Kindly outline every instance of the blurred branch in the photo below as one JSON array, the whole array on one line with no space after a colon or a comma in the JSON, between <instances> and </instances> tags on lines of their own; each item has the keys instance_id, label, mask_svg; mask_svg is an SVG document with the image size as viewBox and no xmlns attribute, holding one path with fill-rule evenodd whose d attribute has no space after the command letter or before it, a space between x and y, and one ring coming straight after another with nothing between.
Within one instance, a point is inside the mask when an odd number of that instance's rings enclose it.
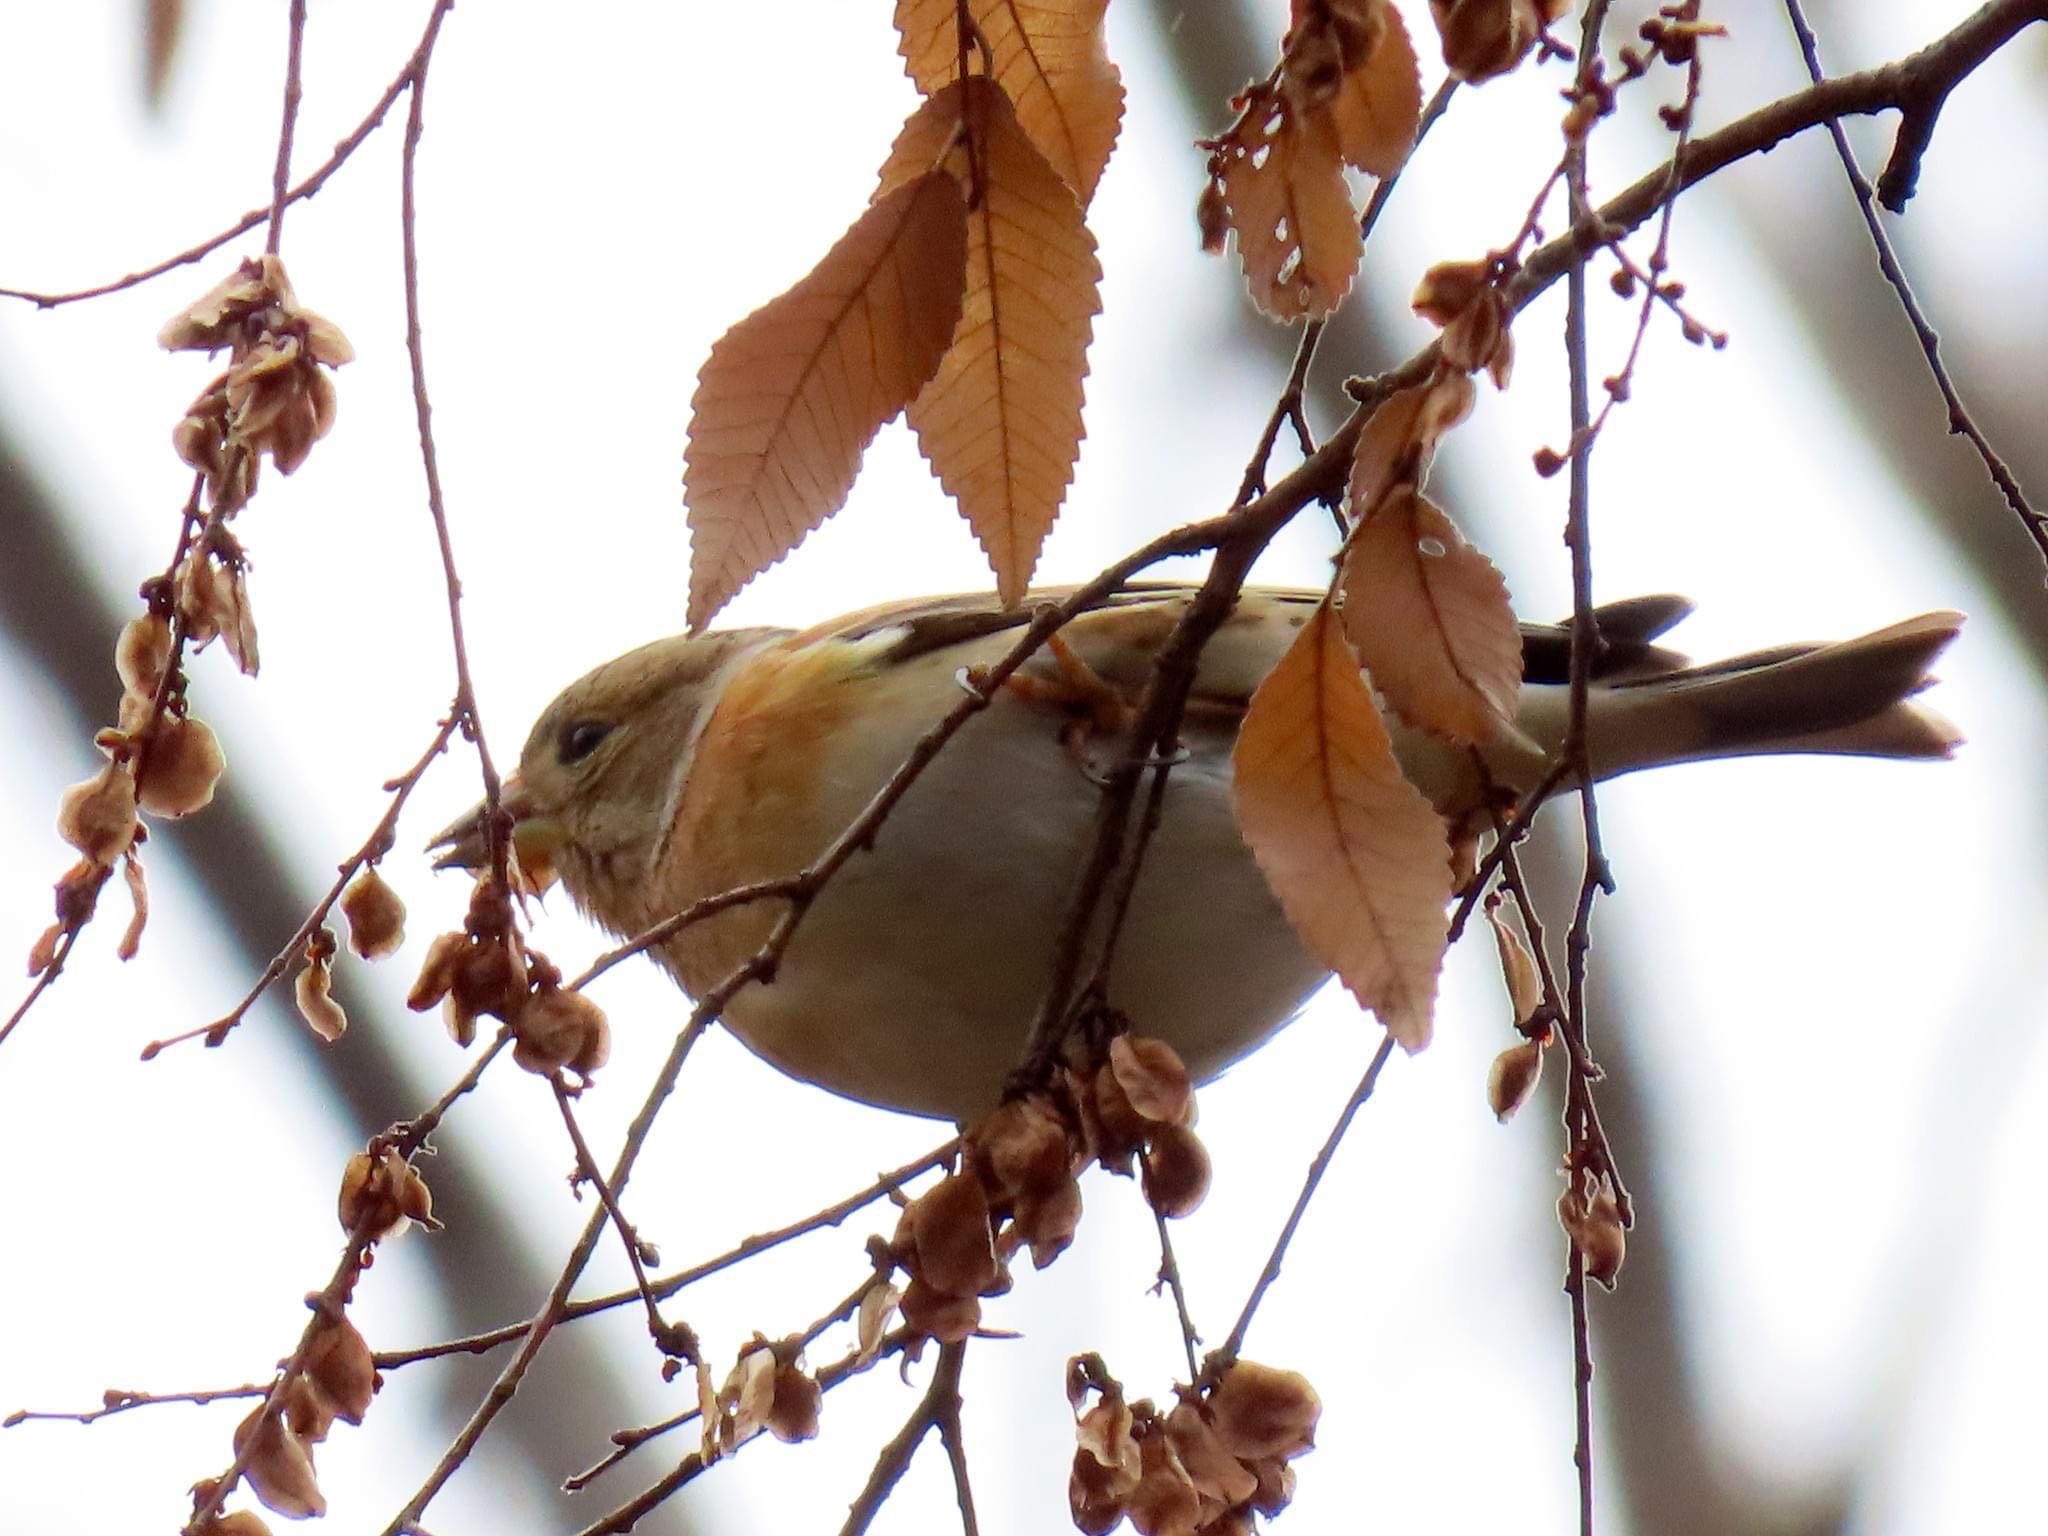
<instances>
[{"instance_id":1,"label":"blurred branch","mask_svg":"<svg viewBox=\"0 0 2048 1536\"><path fill-rule=\"evenodd\" d=\"M1964 403L1939 353L1939 337L1918 303L1878 213L1877 202L1899 212L1917 177L1919 155L1932 133L1934 118L1947 95L1944 89L1919 117L1910 112L1902 123L1892 158L1876 191L1862 173L1840 120L1828 124L1835 149L1861 214L1884 277L1893 290L1924 355L1928 369L1947 406L1948 431L1966 437L2017 519L2048 562L2048 518L2029 504L2014 473L1994 449ZM1818 41L1798 0L1784 0L1811 79L1818 86L1826 77L1818 55ZM1920 124L1912 155L1911 170L1895 200L1882 191L1883 182L1895 182L1908 131Z\"/></svg>"}]
</instances>

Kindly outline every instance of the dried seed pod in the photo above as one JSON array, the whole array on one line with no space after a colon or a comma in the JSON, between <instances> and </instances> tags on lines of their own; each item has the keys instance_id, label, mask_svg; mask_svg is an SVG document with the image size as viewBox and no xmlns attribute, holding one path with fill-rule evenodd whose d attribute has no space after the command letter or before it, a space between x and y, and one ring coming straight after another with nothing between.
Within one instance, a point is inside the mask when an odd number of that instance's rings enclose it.
<instances>
[{"instance_id":1,"label":"dried seed pod","mask_svg":"<svg viewBox=\"0 0 2048 1536\"><path fill-rule=\"evenodd\" d=\"M245 1461L245 1476L259 1499L275 1512L292 1519L324 1515L327 1504L316 1482L310 1444L292 1431L278 1416L265 1419L261 1405L239 1424L233 1436L235 1453Z\"/></svg>"},{"instance_id":2,"label":"dried seed pod","mask_svg":"<svg viewBox=\"0 0 2048 1536\"><path fill-rule=\"evenodd\" d=\"M127 622L118 639L115 654L116 669L126 692L153 699L168 669L172 652L171 626L165 616L150 611Z\"/></svg>"},{"instance_id":3,"label":"dried seed pod","mask_svg":"<svg viewBox=\"0 0 2048 1536\"><path fill-rule=\"evenodd\" d=\"M328 952L309 957L308 962L295 979L294 994L297 1008L304 1022L324 1041L332 1043L345 1033L348 1021L345 1012L331 995L332 973Z\"/></svg>"},{"instance_id":4,"label":"dried seed pod","mask_svg":"<svg viewBox=\"0 0 2048 1536\"><path fill-rule=\"evenodd\" d=\"M412 1220L434 1230L431 1195L423 1179L394 1148L376 1154L360 1153L351 1157L345 1167L338 1200L337 1216L345 1232L361 1232L365 1239L374 1243L399 1235Z\"/></svg>"},{"instance_id":5,"label":"dried seed pod","mask_svg":"<svg viewBox=\"0 0 2048 1536\"><path fill-rule=\"evenodd\" d=\"M92 863L109 868L130 847L137 829L135 780L125 764L111 761L93 778L67 789L60 802L57 824L58 834Z\"/></svg>"},{"instance_id":6,"label":"dried seed pod","mask_svg":"<svg viewBox=\"0 0 2048 1536\"><path fill-rule=\"evenodd\" d=\"M1526 1039L1501 1051L1494 1060L1489 1071L1487 1093L1489 1106L1499 1122L1505 1124L1531 1096L1540 1078L1544 1048L1539 1040Z\"/></svg>"},{"instance_id":7,"label":"dried seed pod","mask_svg":"<svg viewBox=\"0 0 2048 1536\"><path fill-rule=\"evenodd\" d=\"M818 1434L822 1396L821 1388L815 1379L791 1363L777 1366L773 1376L773 1398L765 1422L767 1429L780 1441L792 1443L813 1438Z\"/></svg>"},{"instance_id":8,"label":"dried seed pod","mask_svg":"<svg viewBox=\"0 0 2048 1536\"><path fill-rule=\"evenodd\" d=\"M1192 1123L1194 1100L1188 1072L1178 1053L1164 1040L1123 1035L1111 1040L1108 1052L1108 1066L1134 1111L1148 1121L1181 1125Z\"/></svg>"},{"instance_id":9,"label":"dried seed pod","mask_svg":"<svg viewBox=\"0 0 2048 1536\"><path fill-rule=\"evenodd\" d=\"M420 971L406 999L406 1005L412 1011L423 1012L441 1002L453 987L458 964L470 941L465 932L451 931L437 935L424 958Z\"/></svg>"},{"instance_id":10,"label":"dried seed pod","mask_svg":"<svg viewBox=\"0 0 2048 1536\"><path fill-rule=\"evenodd\" d=\"M985 1167L998 1199L1011 1200L1049 1191L1070 1180L1076 1167L1068 1124L1044 1095L1035 1094L1001 1104L975 1127L969 1138L981 1166Z\"/></svg>"},{"instance_id":11,"label":"dried seed pod","mask_svg":"<svg viewBox=\"0 0 2048 1536\"><path fill-rule=\"evenodd\" d=\"M131 916L117 947L117 958L123 961L132 960L139 951L139 944L149 916L149 901L143 866L132 845L123 857L123 876L131 901Z\"/></svg>"},{"instance_id":12,"label":"dried seed pod","mask_svg":"<svg viewBox=\"0 0 2048 1536\"><path fill-rule=\"evenodd\" d=\"M1177 1124L1156 1126L1150 1145L1141 1157L1143 1192L1154 1209L1170 1219L1185 1217L1201 1206L1210 1181L1211 1162L1204 1146L1195 1132Z\"/></svg>"},{"instance_id":13,"label":"dried seed pod","mask_svg":"<svg viewBox=\"0 0 2048 1536\"><path fill-rule=\"evenodd\" d=\"M1215 1429L1198 1403L1183 1399L1166 1417L1166 1435L1198 1492L1225 1505L1239 1505L1251 1498L1257 1487L1257 1478L1241 1461L1226 1450Z\"/></svg>"},{"instance_id":14,"label":"dried seed pod","mask_svg":"<svg viewBox=\"0 0 2048 1536\"><path fill-rule=\"evenodd\" d=\"M1156 1425L1140 1439L1141 1475L1127 1502L1132 1525L1144 1536L1193 1536L1201 1511L1201 1498L1163 1431Z\"/></svg>"},{"instance_id":15,"label":"dried seed pod","mask_svg":"<svg viewBox=\"0 0 2048 1536\"><path fill-rule=\"evenodd\" d=\"M281 1407L281 1417L289 1432L309 1444L320 1442L326 1439L336 1414L333 1406L312 1382L301 1374L293 1377L285 1384Z\"/></svg>"},{"instance_id":16,"label":"dried seed pod","mask_svg":"<svg viewBox=\"0 0 2048 1536\"><path fill-rule=\"evenodd\" d=\"M1082 1194L1078 1182L1070 1176L1048 1190L1021 1197L1016 1203L1011 1224L1004 1236L1029 1247L1034 1268L1044 1269L1073 1241L1083 1209ZM1015 1252L1014 1246L1005 1247L1005 1254Z\"/></svg>"},{"instance_id":17,"label":"dried seed pod","mask_svg":"<svg viewBox=\"0 0 2048 1536\"><path fill-rule=\"evenodd\" d=\"M549 986L529 995L510 1017L515 1038L514 1059L525 1069L545 1076L567 1067L586 1079L609 1057L609 1030L604 1011L582 993Z\"/></svg>"},{"instance_id":18,"label":"dried seed pod","mask_svg":"<svg viewBox=\"0 0 2048 1536\"><path fill-rule=\"evenodd\" d=\"M242 1510L221 1515L206 1524L202 1529L202 1536L272 1536L270 1526L252 1511Z\"/></svg>"},{"instance_id":19,"label":"dried seed pod","mask_svg":"<svg viewBox=\"0 0 2048 1536\"><path fill-rule=\"evenodd\" d=\"M890 1320L895 1314L902 1292L879 1274L862 1296L856 1315L857 1340L859 1359L864 1363L874 1358L888 1329Z\"/></svg>"},{"instance_id":20,"label":"dried seed pod","mask_svg":"<svg viewBox=\"0 0 2048 1536\"><path fill-rule=\"evenodd\" d=\"M1244 1461L1291 1456L1311 1447L1321 1401L1304 1375L1241 1359L1232 1365L1206 1403L1223 1448Z\"/></svg>"},{"instance_id":21,"label":"dried seed pod","mask_svg":"<svg viewBox=\"0 0 2048 1536\"><path fill-rule=\"evenodd\" d=\"M1560 1223L1582 1257L1587 1277L1612 1291L1626 1254L1626 1230L1619 1208L1618 1197L1611 1180L1604 1176L1583 1198L1575 1187L1568 1187L1561 1196L1557 1208Z\"/></svg>"},{"instance_id":22,"label":"dried seed pod","mask_svg":"<svg viewBox=\"0 0 2048 1536\"><path fill-rule=\"evenodd\" d=\"M304 1376L317 1388L335 1415L354 1425L360 1425L381 1382L366 1340L346 1317L325 1316L308 1346L304 1362Z\"/></svg>"},{"instance_id":23,"label":"dried seed pod","mask_svg":"<svg viewBox=\"0 0 2048 1536\"><path fill-rule=\"evenodd\" d=\"M949 1174L904 1210L914 1251L914 1277L947 1296L976 1297L995 1285L999 1272L994 1246L988 1202L979 1180L968 1174ZM905 1311L908 1320L911 1302L906 1294Z\"/></svg>"},{"instance_id":24,"label":"dried seed pod","mask_svg":"<svg viewBox=\"0 0 2048 1536\"><path fill-rule=\"evenodd\" d=\"M403 943L406 911L403 901L373 867L365 867L348 886L339 902L348 924L350 946L359 957L368 960L380 959L396 951Z\"/></svg>"},{"instance_id":25,"label":"dried seed pod","mask_svg":"<svg viewBox=\"0 0 2048 1536\"><path fill-rule=\"evenodd\" d=\"M978 1295L951 1295L921 1279L914 1278L901 1296L900 1306L905 1325L917 1332L947 1343L960 1342L971 1336L980 1325L981 1309Z\"/></svg>"},{"instance_id":26,"label":"dried seed pod","mask_svg":"<svg viewBox=\"0 0 2048 1536\"><path fill-rule=\"evenodd\" d=\"M181 817L209 805L226 763L214 731L197 717L160 716L148 737L139 762L139 798L142 809L159 816Z\"/></svg>"}]
</instances>

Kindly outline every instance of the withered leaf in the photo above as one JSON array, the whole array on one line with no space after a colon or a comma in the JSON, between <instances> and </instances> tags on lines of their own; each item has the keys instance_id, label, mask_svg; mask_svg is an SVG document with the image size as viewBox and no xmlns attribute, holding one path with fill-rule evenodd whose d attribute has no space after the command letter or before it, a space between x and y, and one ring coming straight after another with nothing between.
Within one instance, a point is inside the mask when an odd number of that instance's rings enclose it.
<instances>
[{"instance_id":1,"label":"withered leaf","mask_svg":"<svg viewBox=\"0 0 2048 1536\"><path fill-rule=\"evenodd\" d=\"M1348 492L1352 518L1363 519L1395 485L1419 486L1423 483L1440 437L1468 417L1477 391L1468 374L1446 371L1427 383L1395 392L1380 404L1366 422L1354 452Z\"/></svg>"},{"instance_id":2,"label":"withered leaf","mask_svg":"<svg viewBox=\"0 0 2048 1536\"><path fill-rule=\"evenodd\" d=\"M699 628L751 578L779 560L845 501L864 450L881 426L906 406L935 372L958 324L966 258L966 203L953 176L939 172L909 177L883 192L805 279L731 328L714 347L699 377L685 462L685 497L693 540L688 617Z\"/></svg>"},{"instance_id":3,"label":"withered leaf","mask_svg":"<svg viewBox=\"0 0 2048 1536\"><path fill-rule=\"evenodd\" d=\"M1408 485L1383 496L1352 536L1343 566L1344 628L1380 690L1403 720L1464 745L1482 745L1504 726L1512 730L1523 667L1520 633L1503 579L1488 559L1464 539L1448 516Z\"/></svg>"},{"instance_id":4,"label":"withered leaf","mask_svg":"<svg viewBox=\"0 0 2048 1536\"><path fill-rule=\"evenodd\" d=\"M1234 754L1234 804L1239 827L1299 937L1410 1052L1427 1045L1447 929L1444 907L1451 893L1451 865L1444 825L1426 800L1404 777L1370 690L1331 608L1321 605L1251 700Z\"/></svg>"},{"instance_id":5,"label":"withered leaf","mask_svg":"<svg viewBox=\"0 0 2048 1536\"><path fill-rule=\"evenodd\" d=\"M906 413L925 455L989 556L1003 602L1020 601L1069 483L1082 439L1083 387L1100 271L1079 202L1024 133L1001 90L983 79L939 91L904 127L882 172L883 195L941 162L966 182L979 175L981 195L970 197L966 290L958 330L935 375Z\"/></svg>"},{"instance_id":6,"label":"withered leaf","mask_svg":"<svg viewBox=\"0 0 2048 1536\"><path fill-rule=\"evenodd\" d=\"M1215 144L1210 161L1212 184L1221 188L1225 223L1234 231L1255 305L1275 319L1321 318L1334 310L1348 292L1362 252L1362 238L1345 179L1334 124L1326 112L1298 112L1284 97L1258 85L1233 131Z\"/></svg>"},{"instance_id":7,"label":"withered leaf","mask_svg":"<svg viewBox=\"0 0 2048 1536\"><path fill-rule=\"evenodd\" d=\"M1125 98L1120 76L1104 49L1103 22L1108 0L968 0L967 13L989 50L993 77L1014 106L1017 123L1086 207L1118 137ZM960 55L956 0L896 0L895 21L906 69L922 94L934 95L958 79ZM979 52L970 41L970 61L979 70Z\"/></svg>"},{"instance_id":8,"label":"withered leaf","mask_svg":"<svg viewBox=\"0 0 2048 1536\"><path fill-rule=\"evenodd\" d=\"M1348 163L1376 177L1389 177L1403 165L1413 145L1422 105L1419 69L1414 47L1398 10L1387 0L1350 0L1351 5L1372 17L1373 48L1354 66L1344 69L1323 109L1329 114L1340 155Z\"/></svg>"}]
</instances>

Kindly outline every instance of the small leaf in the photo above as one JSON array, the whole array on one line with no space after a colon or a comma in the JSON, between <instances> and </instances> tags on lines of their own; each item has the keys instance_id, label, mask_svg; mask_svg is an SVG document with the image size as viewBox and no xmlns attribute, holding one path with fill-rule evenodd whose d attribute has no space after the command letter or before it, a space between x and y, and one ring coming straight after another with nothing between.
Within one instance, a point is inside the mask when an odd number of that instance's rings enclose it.
<instances>
[{"instance_id":1,"label":"small leaf","mask_svg":"<svg viewBox=\"0 0 2048 1536\"><path fill-rule=\"evenodd\" d=\"M968 0L967 13L989 49L993 78L1013 104L1018 124L1086 207L1119 135L1124 100L1121 76L1104 49L1103 22L1108 0ZM921 93L931 97L958 79L960 58L956 0L896 0L895 21L906 69ZM970 68L980 70L979 50L969 43Z\"/></svg>"},{"instance_id":2,"label":"small leaf","mask_svg":"<svg viewBox=\"0 0 2048 1536\"><path fill-rule=\"evenodd\" d=\"M1234 802L1239 827L1299 937L1410 1052L1427 1045L1446 936L1445 904L1451 893L1450 860L1444 825L1426 800L1404 777L1367 684L1328 604L1319 607L1251 700L1234 755Z\"/></svg>"},{"instance_id":3,"label":"small leaf","mask_svg":"<svg viewBox=\"0 0 2048 1536\"><path fill-rule=\"evenodd\" d=\"M1425 384L1398 391L1382 402L1365 424L1354 453L1348 492L1353 520L1364 520L1395 485L1421 486L1442 436L1469 416L1477 389L1467 374L1447 371Z\"/></svg>"},{"instance_id":4,"label":"small leaf","mask_svg":"<svg viewBox=\"0 0 2048 1536\"><path fill-rule=\"evenodd\" d=\"M1236 127L1213 147L1210 163L1212 184L1221 188L1226 223L1234 231L1254 302L1266 314L1280 320L1325 317L1341 303L1355 275L1363 245L1332 123L1327 113L1304 114L1262 84L1254 87Z\"/></svg>"},{"instance_id":5,"label":"small leaf","mask_svg":"<svg viewBox=\"0 0 2048 1536\"><path fill-rule=\"evenodd\" d=\"M752 577L776 562L845 502L865 448L882 424L904 408L936 370L958 320L966 256L966 208L957 182L944 172L908 178L877 199L808 276L735 326L713 348L699 378L685 460L685 494L693 540L688 622L699 628Z\"/></svg>"},{"instance_id":6,"label":"small leaf","mask_svg":"<svg viewBox=\"0 0 2048 1536\"><path fill-rule=\"evenodd\" d=\"M969 183L980 176L980 195L970 197L966 292L958 330L933 379L907 411L923 452L989 556L1003 603L1020 602L1071 478L1083 432L1083 387L1100 271L1079 202L1020 128L1005 96L985 79L939 91L906 125L881 173L884 192L940 162Z\"/></svg>"},{"instance_id":7,"label":"small leaf","mask_svg":"<svg viewBox=\"0 0 2048 1536\"><path fill-rule=\"evenodd\" d=\"M1502 577L1482 553L1466 542L1448 516L1410 487L1399 487L1384 497L1353 534L1343 565L1344 627L1382 693L1403 720L1464 745L1483 745L1514 722L1522 668L1521 636Z\"/></svg>"}]
</instances>

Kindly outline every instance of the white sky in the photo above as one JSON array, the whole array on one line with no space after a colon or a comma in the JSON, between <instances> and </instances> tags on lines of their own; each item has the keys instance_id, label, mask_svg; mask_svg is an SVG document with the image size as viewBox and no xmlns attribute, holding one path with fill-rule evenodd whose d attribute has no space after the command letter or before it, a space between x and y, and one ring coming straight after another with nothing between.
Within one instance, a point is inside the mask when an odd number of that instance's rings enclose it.
<instances>
[{"instance_id":1,"label":"white sky","mask_svg":"<svg viewBox=\"0 0 2048 1536\"><path fill-rule=\"evenodd\" d=\"M1795 1489L1866 1441L1884 1472L1852 1515L1859 1536L1999 1526L2024 1497L2047 1353L2035 1317L2041 1165L2043 885L2037 770L2047 723L2027 671L1995 621L1976 620L1945 664L1940 703L1973 737L1954 765L1749 762L1632 780L1601 796L1621 888L1601 931L1648 989L1628 1009L1670 1161L1634 1173L1646 1215L1672 1244L1689 1349L1728 1465ZM680 625L686 555L679 454L696 365L721 329L793 280L857 212L910 95L881 7L791 3L769 14L742 6L461 6L449 17L428 90L420 223L429 379L485 719L502 763L552 693L591 664ZM151 842L155 913L140 961L117 968L118 892L59 985L0 1055L0 1225L13 1234L0 1283L0 1408L86 1406L108 1385L173 1390L261 1378L336 1254L330 1190L353 1141L272 1043L295 1023L268 1007L225 1049L136 1062L139 1043L215 1015L247 985L178 870L175 827ZM1451 961L1436 1046L1390 1071L1328 1181L1247 1352L1309 1373L1327 1411L1284 1529L1566 1529L1572 1517L1568 1352L1547 1118L1492 1125L1481 1084L1508 1024L1488 951L1469 945ZM1808 218L1854 218L1818 138L1682 205L1676 251L1695 303L1737 340L1718 356L1657 336L1596 461L1597 570L1603 596L1678 588L1702 605L1679 639L1701 655L1866 629L1929 607L1984 607L1958 563L1914 521L1817 367L1794 298L1760 284L1732 213L1745 197L1801 198ZM370 828L384 781L422 749L451 690L443 609L417 463L399 309L396 119L286 225L284 252L300 297L351 335L338 428L291 481L271 475L238 528L252 550L265 671L253 685L209 652L192 691L242 781L276 809L307 890ZM191 0L191 33L161 122L136 104L129 6L8 6L0 70L0 283L56 288L109 277L188 244L267 196L284 32L279 6ZM1193 248L1200 158L1136 5L1111 24L1132 108L1093 218L1107 275L1089 382L1090 440L1042 575L1074 580L1150 533L1226 501L1278 380L1228 350L1238 278ZM230 251L140 290L51 314L0 306L0 403L117 596L161 565L186 483L168 432L207 365L155 349L158 324L227 269ZM989 1311L1027 1339L971 1351L969 1436L986 1530L1061 1530L1068 1444L1059 1362L1097 1346L1137 1392L1164 1392L1179 1352L1169 1309L1144 1295L1157 1254L1135 1191L1096 1175L1078 1248ZM628 1197L673 1266L818 1205L936 1141L933 1128L826 1100L709 1039ZM1220 1339L1377 1030L1334 997L1202 1097L1217 1185L1177 1236L1198 1322ZM845 513L728 609L731 622L805 622L888 597L984 585L984 566L900 428L886 430ZM185 1485L225 1463L234 1407L0 1432L0 1530L159 1528L183 1515ZM1460 99L1374 242L1372 302L1397 309L1423 265L1504 239L1552 154L1550 83L1514 80ZM1952 338L1991 328L2048 235L2048 195L1964 154L1942 154L1915 205L1920 286ZM1482 405L1448 452L1529 511L1494 551L1532 617L1568 607L1561 487L1527 472L1530 450L1563 437L1556 304L1523 319L1513 390ZM720 1525L832 1529L912 1395L885 1371L827 1400L820 1443L750 1449L691 1496ZM48 828L58 793L94 762L37 676L0 670L18 749L0 757L0 944L27 950L67 856ZM426 937L458 916L461 891L408 851L476 794L460 755L431 778L386 870L412 906L411 940L354 1026L403 1036L424 1103L461 1070L456 1049L398 1002ZM339 1430L320 1460L335 1531L377 1530L437 1452L430 1365L395 1375L363 1430ZM313 5L299 165L351 128L412 46L425 5ZM563 1252L585 1213L560 1197L569 1155L541 1084L507 1070L457 1116L523 1203L542 1252ZM719 1358L753 1330L791 1331L852 1285L875 1216L681 1304ZM683 1011L649 967L604 982L616 1050L584 1117L608 1149ZM460 1478L428 1518L436 1532L557 1530L593 1518L670 1463L651 1449L568 1508L505 1507L506 1475ZM378 1347L435 1332L427 1271L405 1241L380 1258L356 1313ZM2010 67L1965 87L1943 118L1941 146L2010 142L2041 116ZM1709 122L1798 83L1778 15L1742 16L1753 73L1710 73ZM564 1426L579 1448L678 1406L631 1319L604 1334L636 1390L614 1423ZM1830 57L1862 63L1929 37L1962 5L1873 7ZM941 1458L928 1448L884 1529L943 1529L952 1505ZM1304 526L1261 569L1270 580L1317 580L1322 530ZM557 902L536 941L567 966L602 946ZM1611 190L1656 151L1646 140L1596 170ZM1603 356L1620 356L1622 305L1598 310Z\"/></svg>"}]
</instances>

